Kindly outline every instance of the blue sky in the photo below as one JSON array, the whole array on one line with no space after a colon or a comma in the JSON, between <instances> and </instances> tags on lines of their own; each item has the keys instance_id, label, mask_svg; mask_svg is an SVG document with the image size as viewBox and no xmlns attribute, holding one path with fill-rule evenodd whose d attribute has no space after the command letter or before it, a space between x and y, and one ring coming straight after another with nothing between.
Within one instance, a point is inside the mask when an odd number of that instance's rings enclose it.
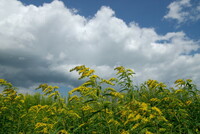
<instances>
[{"instance_id":1,"label":"blue sky","mask_svg":"<svg viewBox=\"0 0 200 134\"><path fill-rule=\"evenodd\" d=\"M78 75L74 72L69 74L69 70L75 66L83 64L95 70L97 74L104 78L108 78L113 77L115 73L113 69L117 66L121 65L133 69L136 73L134 81L137 85L149 79L155 79L166 83L172 85L175 80L180 78L187 79L193 79L196 84L200 82L200 4L199 0L119 0L115 1L107 0L68 0L64 1L58 0L1 0L0 9L0 77L12 82L15 86L20 87L21 92L26 92L42 83L47 83L63 87L72 88L78 86L81 82L77 81Z\"/></svg>"}]
</instances>

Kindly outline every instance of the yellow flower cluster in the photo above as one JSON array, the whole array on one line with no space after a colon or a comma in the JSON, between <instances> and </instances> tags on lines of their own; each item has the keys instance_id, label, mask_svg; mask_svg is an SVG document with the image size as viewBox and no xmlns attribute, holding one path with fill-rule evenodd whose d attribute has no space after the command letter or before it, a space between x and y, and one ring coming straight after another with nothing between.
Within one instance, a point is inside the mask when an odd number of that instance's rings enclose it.
<instances>
[{"instance_id":1,"label":"yellow flower cluster","mask_svg":"<svg viewBox=\"0 0 200 134\"><path fill-rule=\"evenodd\" d=\"M92 107L88 105L84 106L81 108L83 111L87 111L92 110Z\"/></svg>"},{"instance_id":2,"label":"yellow flower cluster","mask_svg":"<svg viewBox=\"0 0 200 134\"><path fill-rule=\"evenodd\" d=\"M57 133L60 134L70 134L65 130L61 130Z\"/></svg>"},{"instance_id":3,"label":"yellow flower cluster","mask_svg":"<svg viewBox=\"0 0 200 134\"><path fill-rule=\"evenodd\" d=\"M184 92L184 90L183 89L179 89L175 91L175 94L182 92Z\"/></svg>"},{"instance_id":4,"label":"yellow flower cluster","mask_svg":"<svg viewBox=\"0 0 200 134\"><path fill-rule=\"evenodd\" d=\"M196 87L191 84L192 80L187 80L185 81L181 79L174 82L179 86L167 90L166 85L155 80L149 80L137 87L133 85L132 80L130 76L135 73L132 70L121 67L116 67L118 78L103 79L93 73L96 72L82 65L74 68L70 71L77 71L80 75L80 79L87 78L86 82L75 88L70 91L67 98L61 97L59 91L56 90L58 86L51 86L47 84L41 84L37 89L42 89L42 95L27 95L19 94L11 84L0 78L0 86L3 86L3 91L0 95L0 121L3 126L0 126L0 133L41 133L47 134L51 133L64 134L101 133L132 134L137 133L142 134L165 133L188 133L188 129L193 133L199 133L198 126L192 125L193 124L198 124L199 120L198 114L199 108L198 106L200 98L199 93L196 89Z\"/></svg>"},{"instance_id":5,"label":"yellow flower cluster","mask_svg":"<svg viewBox=\"0 0 200 134\"><path fill-rule=\"evenodd\" d=\"M147 111L148 109L148 104L147 104L143 102L140 104L140 109L143 111Z\"/></svg>"},{"instance_id":6,"label":"yellow flower cluster","mask_svg":"<svg viewBox=\"0 0 200 134\"><path fill-rule=\"evenodd\" d=\"M162 113L160 109L154 106L153 108L152 106L152 110L156 111L160 116Z\"/></svg>"},{"instance_id":7,"label":"yellow flower cluster","mask_svg":"<svg viewBox=\"0 0 200 134\"><path fill-rule=\"evenodd\" d=\"M153 98L149 100L152 102L160 102L161 100L157 98Z\"/></svg>"},{"instance_id":8,"label":"yellow flower cluster","mask_svg":"<svg viewBox=\"0 0 200 134\"><path fill-rule=\"evenodd\" d=\"M154 134L152 132L148 131L146 131L145 134Z\"/></svg>"},{"instance_id":9,"label":"yellow flower cluster","mask_svg":"<svg viewBox=\"0 0 200 134\"><path fill-rule=\"evenodd\" d=\"M90 70L90 68L87 68L83 65L79 66L78 66L70 70L70 72L74 71L74 70L78 71L78 72L81 76L80 75L79 79L83 79L83 78L91 76L95 71L94 70Z\"/></svg>"},{"instance_id":10,"label":"yellow flower cluster","mask_svg":"<svg viewBox=\"0 0 200 134\"><path fill-rule=\"evenodd\" d=\"M190 100L189 100L185 102L187 103L185 104L189 105L193 102Z\"/></svg>"},{"instance_id":11,"label":"yellow flower cluster","mask_svg":"<svg viewBox=\"0 0 200 134\"><path fill-rule=\"evenodd\" d=\"M131 129L132 130L136 129L140 124L138 123L134 125Z\"/></svg>"},{"instance_id":12,"label":"yellow flower cluster","mask_svg":"<svg viewBox=\"0 0 200 134\"><path fill-rule=\"evenodd\" d=\"M113 85L114 87L115 84L108 80L102 79L102 83L107 83L105 84Z\"/></svg>"},{"instance_id":13,"label":"yellow flower cluster","mask_svg":"<svg viewBox=\"0 0 200 134\"><path fill-rule=\"evenodd\" d=\"M119 98L123 98L124 97L121 93L117 92L110 92L110 94L114 96Z\"/></svg>"},{"instance_id":14,"label":"yellow flower cluster","mask_svg":"<svg viewBox=\"0 0 200 134\"><path fill-rule=\"evenodd\" d=\"M79 99L80 98L76 95L73 96L69 98L69 102L73 100L75 100L75 101Z\"/></svg>"},{"instance_id":15,"label":"yellow flower cluster","mask_svg":"<svg viewBox=\"0 0 200 134\"><path fill-rule=\"evenodd\" d=\"M49 133L49 130L53 128L53 124L43 123L37 123L35 126L35 130L40 133L47 134Z\"/></svg>"},{"instance_id":16,"label":"yellow flower cluster","mask_svg":"<svg viewBox=\"0 0 200 134\"><path fill-rule=\"evenodd\" d=\"M107 122L116 126L119 126L121 124L119 122L113 119L111 119Z\"/></svg>"}]
</instances>

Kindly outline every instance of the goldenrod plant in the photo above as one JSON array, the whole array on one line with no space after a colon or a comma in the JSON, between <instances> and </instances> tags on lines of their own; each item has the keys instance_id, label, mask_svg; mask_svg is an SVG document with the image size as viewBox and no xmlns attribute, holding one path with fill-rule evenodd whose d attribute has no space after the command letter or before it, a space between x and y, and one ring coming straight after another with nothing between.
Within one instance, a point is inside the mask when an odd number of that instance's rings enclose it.
<instances>
[{"instance_id":1,"label":"goldenrod plant","mask_svg":"<svg viewBox=\"0 0 200 134\"><path fill-rule=\"evenodd\" d=\"M66 94L67 98L61 96L58 90L59 87L46 84L40 84L36 90L41 90L42 93L37 93L32 95L17 93L17 89L10 83L3 79L0 79L0 86L4 89L0 95L0 134L196 134L200 133L200 92L190 79L179 79L175 81L175 86L172 88L167 87L164 83L153 80L148 80L137 87L133 83L132 78L135 73L131 69L127 69L121 66L115 68L117 77L116 78L104 79L96 75L95 76L95 71L83 65L70 69L70 71L75 71L80 75L79 79L86 80L81 85L73 89Z\"/></svg>"}]
</instances>

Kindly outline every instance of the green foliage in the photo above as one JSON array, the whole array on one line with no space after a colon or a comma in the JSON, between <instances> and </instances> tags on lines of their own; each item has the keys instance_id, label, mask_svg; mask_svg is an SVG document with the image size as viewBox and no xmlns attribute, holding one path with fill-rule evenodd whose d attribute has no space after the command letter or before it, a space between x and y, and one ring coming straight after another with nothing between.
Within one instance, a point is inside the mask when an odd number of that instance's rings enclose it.
<instances>
[{"instance_id":1,"label":"green foliage","mask_svg":"<svg viewBox=\"0 0 200 134\"><path fill-rule=\"evenodd\" d=\"M84 83L69 92L67 100L64 99L56 89L60 87L42 84L36 90L42 90L43 94L37 93L33 95L23 94L17 93L16 88L12 86L12 84L0 78L0 86L4 89L0 95L0 133L5 134L15 133L18 134L46 134L112 134L156 134L181 133L198 134L200 131L200 92L192 82L192 80L184 80L180 79L175 82L175 88L169 88L163 83L153 80L149 80L138 86L134 86L132 80L134 73L132 70L119 67L115 68L117 77L117 78L104 79L94 74L95 71L82 65L69 70L72 71L77 71L80 75L79 79L87 79ZM120 87L120 89L116 89L116 87Z\"/></svg>"}]
</instances>

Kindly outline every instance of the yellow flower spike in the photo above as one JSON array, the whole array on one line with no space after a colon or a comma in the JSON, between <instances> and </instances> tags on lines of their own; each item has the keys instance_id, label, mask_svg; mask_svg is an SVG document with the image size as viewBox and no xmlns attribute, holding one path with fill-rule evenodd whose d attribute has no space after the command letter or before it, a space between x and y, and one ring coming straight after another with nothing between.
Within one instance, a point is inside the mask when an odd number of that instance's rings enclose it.
<instances>
[{"instance_id":1,"label":"yellow flower spike","mask_svg":"<svg viewBox=\"0 0 200 134\"><path fill-rule=\"evenodd\" d=\"M54 89L52 88L51 88L45 92L45 95L52 93L53 93Z\"/></svg>"},{"instance_id":2,"label":"yellow flower spike","mask_svg":"<svg viewBox=\"0 0 200 134\"><path fill-rule=\"evenodd\" d=\"M158 86L164 88L168 86L163 83L161 81Z\"/></svg>"},{"instance_id":3,"label":"yellow flower spike","mask_svg":"<svg viewBox=\"0 0 200 134\"><path fill-rule=\"evenodd\" d=\"M82 73L83 78L84 77L87 77L94 73L94 70L88 70L90 71L86 71Z\"/></svg>"},{"instance_id":4,"label":"yellow flower spike","mask_svg":"<svg viewBox=\"0 0 200 134\"><path fill-rule=\"evenodd\" d=\"M166 97L161 100L168 101L171 99L169 97Z\"/></svg>"},{"instance_id":5,"label":"yellow flower spike","mask_svg":"<svg viewBox=\"0 0 200 134\"><path fill-rule=\"evenodd\" d=\"M82 86L88 86L94 84L90 81L83 83Z\"/></svg>"},{"instance_id":6,"label":"yellow flower spike","mask_svg":"<svg viewBox=\"0 0 200 134\"><path fill-rule=\"evenodd\" d=\"M152 102L160 102L160 99L156 98L153 98L149 100Z\"/></svg>"},{"instance_id":7,"label":"yellow flower spike","mask_svg":"<svg viewBox=\"0 0 200 134\"><path fill-rule=\"evenodd\" d=\"M128 115L128 119L134 118L135 116L135 114L131 113Z\"/></svg>"},{"instance_id":8,"label":"yellow flower spike","mask_svg":"<svg viewBox=\"0 0 200 134\"><path fill-rule=\"evenodd\" d=\"M131 69L127 69L126 71L131 73L134 74L136 73Z\"/></svg>"},{"instance_id":9,"label":"yellow flower spike","mask_svg":"<svg viewBox=\"0 0 200 134\"><path fill-rule=\"evenodd\" d=\"M193 102L190 100L189 100L185 102L187 103L185 104L189 105Z\"/></svg>"},{"instance_id":10,"label":"yellow flower spike","mask_svg":"<svg viewBox=\"0 0 200 134\"><path fill-rule=\"evenodd\" d=\"M49 98L53 96L59 96L59 92L57 91L56 91L52 93L48 96Z\"/></svg>"},{"instance_id":11,"label":"yellow flower spike","mask_svg":"<svg viewBox=\"0 0 200 134\"><path fill-rule=\"evenodd\" d=\"M49 118L45 117L43 119L44 122L48 122L49 120Z\"/></svg>"},{"instance_id":12,"label":"yellow flower spike","mask_svg":"<svg viewBox=\"0 0 200 134\"><path fill-rule=\"evenodd\" d=\"M159 115L158 120L167 122L168 121L164 116L160 116Z\"/></svg>"},{"instance_id":13,"label":"yellow flower spike","mask_svg":"<svg viewBox=\"0 0 200 134\"><path fill-rule=\"evenodd\" d=\"M120 134L129 134L129 132L124 130L124 128Z\"/></svg>"},{"instance_id":14,"label":"yellow flower spike","mask_svg":"<svg viewBox=\"0 0 200 134\"><path fill-rule=\"evenodd\" d=\"M111 123L117 126L121 125L120 124L119 122L113 119L111 119L107 122L110 123Z\"/></svg>"},{"instance_id":15,"label":"yellow flower spike","mask_svg":"<svg viewBox=\"0 0 200 134\"><path fill-rule=\"evenodd\" d=\"M85 68L83 69L78 71L79 74L83 73L88 71L89 68Z\"/></svg>"},{"instance_id":16,"label":"yellow flower spike","mask_svg":"<svg viewBox=\"0 0 200 134\"><path fill-rule=\"evenodd\" d=\"M56 134L70 134L65 130L61 130Z\"/></svg>"},{"instance_id":17,"label":"yellow flower spike","mask_svg":"<svg viewBox=\"0 0 200 134\"><path fill-rule=\"evenodd\" d=\"M43 105L43 107L42 105L40 109L46 109L50 106L48 105Z\"/></svg>"},{"instance_id":18,"label":"yellow flower spike","mask_svg":"<svg viewBox=\"0 0 200 134\"><path fill-rule=\"evenodd\" d=\"M53 126L53 124L48 124L48 127L51 129L53 129L54 124Z\"/></svg>"},{"instance_id":19,"label":"yellow flower spike","mask_svg":"<svg viewBox=\"0 0 200 134\"><path fill-rule=\"evenodd\" d=\"M115 67L117 68L113 69L118 71L117 74L119 74L125 72L125 68L122 66L118 66L120 67Z\"/></svg>"},{"instance_id":20,"label":"yellow flower spike","mask_svg":"<svg viewBox=\"0 0 200 134\"><path fill-rule=\"evenodd\" d=\"M69 91L68 94L71 95L74 93L71 91Z\"/></svg>"},{"instance_id":21,"label":"yellow flower spike","mask_svg":"<svg viewBox=\"0 0 200 134\"><path fill-rule=\"evenodd\" d=\"M174 84L177 84L175 85L176 87L180 86L185 85L185 81L183 79L179 79L175 81Z\"/></svg>"},{"instance_id":22,"label":"yellow flower spike","mask_svg":"<svg viewBox=\"0 0 200 134\"><path fill-rule=\"evenodd\" d=\"M113 113L113 111L112 111L107 108L105 110L107 114L108 114L112 115Z\"/></svg>"},{"instance_id":23,"label":"yellow flower spike","mask_svg":"<svg viewBox=\"0 0 200 134\"><path fill-rule=\"evenodd\" d=\"M81 109L84 111L88 111L92 109L92 107L90 107L87 103L87 105L82 107Z\"/></svg>"},{"instance_id":24,"label":"yellow flower spike","mask_svg":"<svg viewBox=\"0 0 200 134\"><path fill-rule=\"evenodd\" d=\"M12 89L5 89L4 91L3 89L3 94L11 94L15 92L17 92Z\"/></svg>"},{"instance_id":25,"label":"yellow flower spike","mask_svg":"<svg viewBox=\"0 0 200 134\"><path fill-rule=\"evenodd\" d=\"M144 111L147 111L148 109L148 104L147 104L143 102L142 102L140 106L140 109Z\"/></svg>"},{"instance_id":26,"label":"yellow flower spike","mask_svg":"<svg viewBox=\"0 0 200 134\"><path fill-rule=\"evenodd\" d=\"M5 103L10 101L10 98L8 97L4 99L4 101Z\"/></svg>"},{"instance_id":27,"label":"yellow flower spike","mask_svg":"<svg viewBox=\"0 0 200 134\"><path fill-rule=\"evenodd\" d=\"M111 78L108 80L112 82L113 81L117 81L119 79L113 78Z\"/></svg>"},{"instance_id":28,"label":"yellow flower spike","mask_svg":"<svg viewBox=\"0 0 200 134\"><path fill-rule=\"evenodd\" d=\"M0 79L0 85L3 85L7 87L12 87L12 84L3 79Z\"/></svg>"},{"instance_id":29,"label":"yellow flower spike","mask_svg":"<svg viewBox=\"0 0 200 134\"><path fill-rule=\"evenodd\" d=\"M159 132L165 132L167 130L165 128L161 128L160 127Z\"/></svg>"},{"instance_id":30,"label":"yellow flower spike","mask_svg":"<svg viewBox=\"0 0 200 134\"><path fill-rule=\"evenodd\" d=\"M52 87L55 89L56 89L60 88L57 86Z\"/></svg>"},{"instance_id":31,"label":"yellow flower spike","mask_svg":"<svg viewBox=\"0 0 200 134\"><path fill-rule=\"evenodd\" d=\"M183 79L179 79L174 82L177 83L184 82L184 80Z\"/></svg>"},{"instance_id":32,"label":"yellow flower spike","mask_svg":"<svg viewBox=\"0 0 200 134\"><path fill-rule=\"evenodd\" d=\"M179 89L175 91L175 94L182 92L184 92L184 90L183 89Z\"/></svg>"},{"instance_id":33,"label":"yellow flower spike","mask_svg":"<svg viewBox=\"0 0 200 134\"><path fill-rule=\"evenodd\" d=\"M149 122L148 118L143 117L142 119L142 123L144 123L144 124L148 122Z\"/></svg>"},{"instance_id":34,"label":"yellow flower spike","mask_svg":"<svg viewBox=\"0 0 200 134\"><path fill-rule=\"evenodd\" d=\"M66 113L66 110L63 108L59 108L57 111L59 114L64 113Z\"/></svg>"},{"instance_id":35,"label":"yellow flower spike","mask_svg":"<svg viewBox=\"0 0 200 134\"><path fill-rule=\"evenodd\" d=\"M52 90L51 86L47 86L47 87L43 89L43 93L44 92L51 90L52 92L53 88Z\"/></svg>"},{"instance_id":36,"label":"yellow flower spike","mask_svg":"<svg viewBox=\"0 0 200 134\"><path fill-rule=\"evenodd\" d=\"M140 124L138 123L134 125L131 129L132 130L136 129Z\"/></svg>"},{"instance_id":37,"label":"yellow flower spike","mask_svg":"<svg viewBox=\"0 0 200 134\"><path fill-rule=\"evenodd\" d=\"M26 102L24 100L20 100L21 104L22 103Z\"/></svg>"},{"instance_id":38,"label":"yellow flower spike","mask_svg":"<svg viewBox=\"0 0 200 134\"><path fill-rule=\"evenodd\" d=\"M75 95L71 97L70 96L69 101L75 100L78 100L78 96L76 95Z\"/></svg>"},{"instance_id":39,"label":"yellow flower spike","mask_svg":"<svg viewBox=\"0 0 200 134\"><path fill-rule=\"evenodd\" d=\"M44 134L48 134L48 128L44 127L46 128L42 128L44 129L39 132L42 132Z\"/></svg>"},{"instance_id":40,"label":"yellow flower spike","mask_svg":"<svg viewBox=\"0 0 200 134\"><path fill-rule=\"evenodd\" d=\"M77 91L78 92L84 92L82 91L89 89L83 86L78 86L80 87L75 88L71 91L72 93Z\"/></svg>"},{"instance_id":41,"label":"yellow flower spike","mask_svg":"<svg viewBox=\"0 0 200 134\"><path fill-rule=\"evenodd\" d=\"M152 110L156 111L160 116L162 113L160 109L156 107L152 107Z\"/></svg>"},{"instance_id":42,"label":"yellow flower spike","mask_svg":"<svg viewBox=\"0 0 200 134\"><path fill-rule=\"evenodd\" d=\"M134 121L136 121L140 119L141 119L141 115L139 114L137 114L134 119Z\"/></svg>"},{"instance_id":43,"label":"yellow flower spike","mask_svg":"<svg viewBox=\"0 0 200 134\"><path fill-rule=\"evenodd\" d=\"M107 91L111 91L116 92L116 90L114 88L108 87L104 90Z\"/></svg>"},{"instance_id":44,"label":"yellow flower spike","mask_svg":"<svg viewBox=\"0 0 200 134\"><path fill-rule=\"evenodd\" d=\"M46 89L48 86L48 84L44 83L45 84L40 84L36 89L36 90L41 88L43 92L45 88Z\"/></svg>"},{"instance_id":45,"label":"yellow flower spike","mask_svg":"<svg viewBox=\"0 0 200 134\"><path fill-rule=\"evenodd\" d=\"M45 123L36 123L35 128L36 129L40 128L41 127L46 127L48 125Z\"/></svg>"},{"instance_id":46,"label":"yellow flower spike","mask_svg":"<svg viewBox=\"0 0 200 134\"><path fill-rule=\"evenodd\" d=\"M85 65L80 65L82 66L77 66L74 68L70 70L76 70L76 71L81 70L85 68ZM72 71L70 71L70 72L71 72Z\"/></svg>"},{"instance_id":47,"label":"yellow flower spike","mask_svg":"<svg viewBox=\"0 0 200 134\"><path fill-rule=\"evenodd\" d=\"M90 74L88 76L94 73L95 71L96 70L91 70L87 73Z\"/></svg>"},{"instance_id":48,"label":"yellow flower spike","mask_svg":"<svg viewBox=\"0 0 200 134\"><path fill-rule=\"evenodd\" d=\"M103 82L109 85L113 85L114 87L115 84L108 80L103 79L102 82Z\"/></svg>"},{"instance_id":49,"label":"yellow flower spike","mask_svg":"<svg viewBox=\"0 0 200 134\"><path fill-rule=\"evenodd\" d=\"M91 79L95 79L100 77L96 75L95 75L90 76Z\"/></svg>"},{"instance_id":50,"label":"yellow flower spike","mask_svg":"<svg viewBox=\"0 0 200 134\"><path fill-rule=\"evenodd\" d=\"M150 114L149 118L152 119L156 116L152 114Z\"/></svg>"},{"instance_id":51,"label":"yellow flower spike","mask_svg":"<svg viewBox=\"0 0 200 134\"><path fill-rule=\"evenodd\" d=\"M155 134L149 131L146 131L145 134Z\"/></svg>"},{"instance_id":52,"label":"yellow flower spike","mask_svg":"<svg viewBox=\"0 0 200 134\"><path fill-rule=\"evenodd\" d=\"M16 96L15 99L16 100L20 99L21 97L20 96Z\"/></svg>"},{"instance_id":53,"label":"yellow flower spike","mask_svg":"<svg viewBox=\"0 0 200 134\"><path fill-rule=\"evenodd\" d=\"M68 113L69 115L74 117L77 118L81 118L79 115L72 110L68 111Z\"/></svg>"},{"instance_id":54,"label":"yellow flower spike","mask_svg":"<svg viewBox=\"0 0 200 134\"><path fill-rule=\"evenodd\" d=\"M122 116L126 116L127 112L128 111L124 110L120 112Z\"/></svg>"},{"instance_id":55,"label":"yellow flower spike","mask_svg":"<svg viewBox=\"0 0 200 134\"><path fill-rule=\"evenodd\" d=\"M110 92L110 94L116 97L123 98L124 97L121 93L117 92Z\"/></svg>"},{"instance_id":56,"label":"yellow flower spike","mask_svg":"<svg viewBox=\"0 0 200 134\"><path fill-rule=\"evenodd\" d=\"M5 83L6 81L4 79L0 79L0 83Z\"/></svg>"},{"instance_id":57,"label":"yellow flower spike","mask_svg":"<svg viewBox=\"0 0 200 134\"><path fill-rule=\"evenodd\" d=\"M187 82L191 83L193 81L190 79L186 79Z\"/></svg>"}]
</instances>

